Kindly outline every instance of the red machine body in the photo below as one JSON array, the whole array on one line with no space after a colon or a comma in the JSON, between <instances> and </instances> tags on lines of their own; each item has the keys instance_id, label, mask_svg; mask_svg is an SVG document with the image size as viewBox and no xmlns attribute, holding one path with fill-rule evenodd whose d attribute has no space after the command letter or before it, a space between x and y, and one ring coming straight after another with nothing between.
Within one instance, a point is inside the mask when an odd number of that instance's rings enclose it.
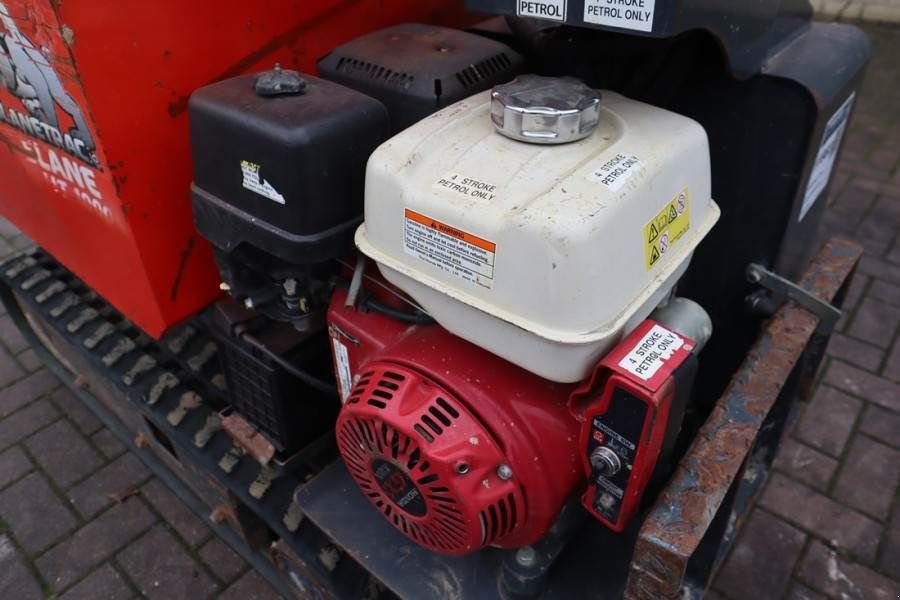
<instances>
[{"instance_id":1,"label":"red machine body","mask_svg":"<svg viewBox=\"0 0 900 600\"><path fill-rule=\"evenodd\" d=\"M619 345L602 359L590 378L573 393L570 402L571 413L582 423L579 438L579 454L589 483L582 497L582 504L593 516L615 531L623 531L640 508L641 499L665 446L670 450L679 429L672 426L671 411L684 409L678 406L677 399L686 400L693 376L693 369L686 369L685 381L678 381L679 368L687 364L695 343L651 320L646 320Z\"/></svg>"},{"instance_id":2,"label":"red machine body","mask_svg":"<svg viewBox=\"0 0 900 600\"><path fill-rule=\"evenodd\" d=\"M570 416L566 403L573 386L546 381L454 336L437 325L409 325L377 313L344 307L346 292L336 291L329 312L329 327L345 405L337 422L338 449L354 479L372 502L396 528L421 545L445 554L467 554L485 546L518 547L536 542L552 524L566 500L583 478L577 444L579 424Z\"/></svg>"},{"instance_id":3,"label":"red machine body","mask_svg":"<svg viewBox=\"0 0 900 600\"><path fill-rule=\"evenodd\" d=\"M191 177L186 108L191 92L209 82L271 68L276 61L291 68L313 73L316 61L339 44L370 31L406 20L458 26L466 21L461 2L441 0L275 0L256 7L232 0L213 2L136 1L56 2L49 0L0 0L0 182L0 212L148 333L156 337L178 321L197 312L217 296L219 280L208 245L194 230L188 191Z\"/></svg>"}]
</instances>

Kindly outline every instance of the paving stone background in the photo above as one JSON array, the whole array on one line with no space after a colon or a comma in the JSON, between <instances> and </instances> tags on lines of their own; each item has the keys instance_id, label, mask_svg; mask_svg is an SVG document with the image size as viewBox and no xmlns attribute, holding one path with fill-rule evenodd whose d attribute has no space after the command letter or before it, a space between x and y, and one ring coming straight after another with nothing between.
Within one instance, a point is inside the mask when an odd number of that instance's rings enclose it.
<instances>
[{"instance_id":1,"label":"paving stone background","mask_svg":"<svg viewBox=\"0 0 900 600\"><path fill-rule=\"evenodd\" d=\"M781 599L803 600L900 599L900 381L900 131L900 27L864 25L873 40L875 52L835 176L825 220L825 233L839 233L860 241L867 249L845 304L846 314L831 342L819 385L793 432L781 448L766 488L714 583L709 597L734 600ZM884 0L856 4L893 4L900 15L900 0Z\"/></svg>"},{"instance_id":2,"label":"paving stone background","mask_svg":"<svg viewBox=\"0 0 900 600\"><path fill-rule=\"evenodd\" d=\"M867 26L875 42L876 56L861 94L832 190L826 221L827 230L857 238L867 249L847 302L847 313L830 345L822 380L792 435L786 440L757 508L750 516L708 596L733 600L787 598L799 600L900 598L900 340L900 239L900 29ZM277 597L270 587L133 458L41 364L6 314L0 311L0 598L122 599L142 596L171 599L227 598L260 599ZM12 224L0 218L0 255L7 255L30 244ZM141 492L118 504L110 496L135 485Z\"/></svg>"}]
</instances>

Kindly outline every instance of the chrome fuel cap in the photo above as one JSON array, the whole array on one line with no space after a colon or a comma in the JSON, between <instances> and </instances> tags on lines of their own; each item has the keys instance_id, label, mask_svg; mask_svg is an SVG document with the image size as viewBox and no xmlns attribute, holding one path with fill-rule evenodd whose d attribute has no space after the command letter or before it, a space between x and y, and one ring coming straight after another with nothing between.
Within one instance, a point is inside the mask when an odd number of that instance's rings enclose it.
<instances>
[{"instance_id":1,"label":"chrome fuel cap","mask_svg":"<svg viewBox=\"0 0 900 600\"><path fill-rule=\"evenodd\" d=\"M566 77L547 77L535 75L521 75L511 82L493 87L491 98L491 119L498 132L512 139L537 144L562 144L582 139L590 135L598 124L601 93L577 79Z\"/></svg>"}]
</instances>

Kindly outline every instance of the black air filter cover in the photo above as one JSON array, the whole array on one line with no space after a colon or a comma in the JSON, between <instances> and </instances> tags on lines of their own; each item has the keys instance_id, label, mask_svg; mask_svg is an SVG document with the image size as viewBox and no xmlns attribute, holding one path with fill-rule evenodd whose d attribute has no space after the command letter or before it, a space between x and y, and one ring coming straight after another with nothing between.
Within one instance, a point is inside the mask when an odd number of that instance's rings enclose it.
<instances>
[{"instance_id":1,"label":"black air filter cover","mask_svg":"<svg viewBox=\"0 0 900 600\"><path fill-rule=\"evenodd\" d=\"M388 108L394 132L400 131L445 106L514 78L523 69L523 58L507 46L494 40L457 30L422 24L401 24L359 37L337 48L317 64L321 77L343 84L380 100Z\"/></svg>"},{"instance_id":2,"label":"black air filter cover","mask_svg":"<svg viewBox=\"0 0 900 600\"><path fill-rule=\"evenodd\" d=\"M302 74L304 85L299 93L264 94L256 91L256 74L226 80L198 89L189 100L190 134L194 174L192 197L195 220L199 232L227 254L246 244L293 264L305 265L326 260L344 253L362 216L365 165L371 152L389 136L388 114L380 102L341 85Z\"/></svg>"}]
</instances>

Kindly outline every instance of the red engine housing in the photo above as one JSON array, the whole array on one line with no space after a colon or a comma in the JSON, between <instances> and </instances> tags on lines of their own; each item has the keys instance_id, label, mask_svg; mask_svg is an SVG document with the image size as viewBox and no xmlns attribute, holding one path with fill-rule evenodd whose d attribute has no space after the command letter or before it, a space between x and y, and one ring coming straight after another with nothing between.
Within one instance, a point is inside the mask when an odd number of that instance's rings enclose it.
<instances>
[{"instance_id":1,"label":"red engine housing","mask_svg":"<svg viewBox=\"0 0 900 600\"><path fill-rule=\"evenodd\" d=\"M579 426L567 410L567 399L574 386L549 382L454 336L437 325L410 326L379 314L344 307L345 292L336 292L329 311L329 326L335 353L335 363L345 401L337 426L338 445L344 462L363 492L397 529L421 545L444 554L467 554L485 546L518 547L536 542L552 524L567 498L584 478L578 450Z\"/></svg>"}]
</instances>

